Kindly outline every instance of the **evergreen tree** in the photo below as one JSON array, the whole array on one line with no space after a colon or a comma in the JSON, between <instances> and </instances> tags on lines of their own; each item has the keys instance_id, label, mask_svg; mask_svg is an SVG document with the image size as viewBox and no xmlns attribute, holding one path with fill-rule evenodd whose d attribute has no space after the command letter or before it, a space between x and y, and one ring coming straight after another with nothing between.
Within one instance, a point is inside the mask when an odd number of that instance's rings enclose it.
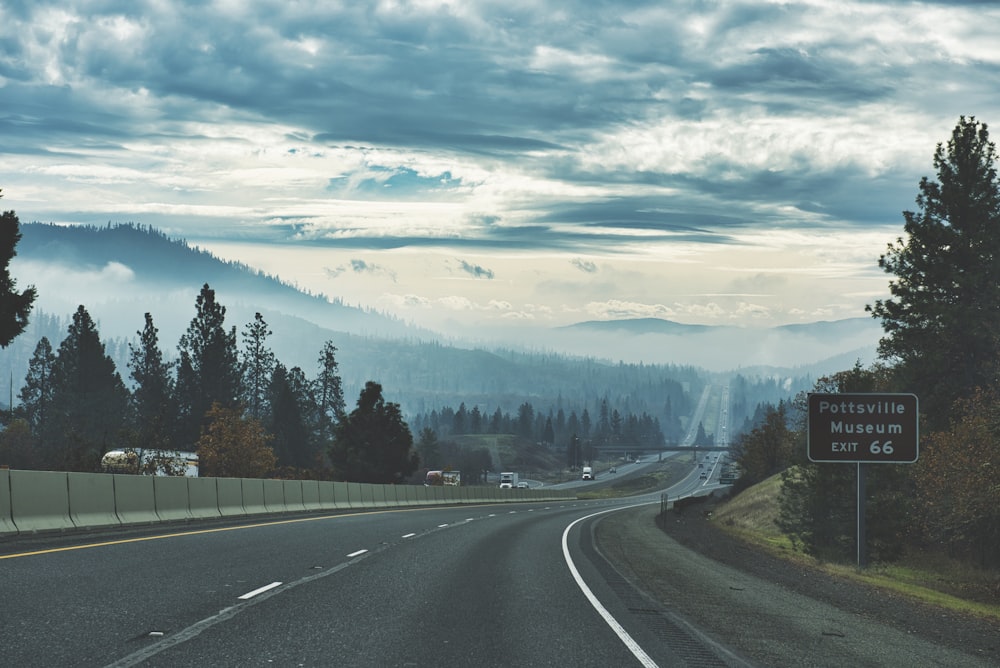
<instances>
[{"instance_id":1,"label":"evergreen tree","mask_svg":"<svg viewBox=\"0 0 1000 668\"><path fill-rule=\"evenodd\" d=\"M6 348L27 326L31 308L36 297L36 290L32 285L20 293L16 288L16 280L10 276L9 265L16 253L16 246L21 237L18 218L14 211L4 211L0 216L0 348Z\"/></svg>"},{"instance_id":2,"label":"evergreen tree","mask_svg":"<svg viewBox=\"0 0 1000 668\"><path fill-rule=\"evenodd\" d=\"M308 422L312 400L307 394L308 386L302 372L298 367L288 370L281 363L277 363L273 372L269 390L270 415L269 430L273 437L272 446L276 455L278 466L288 466L301 469L316 468L317 464L313 437Z\"/></svg>"},{"instance_id":3,"label":"evergreen tree","mask_svg":"<svg viewBox=\"0 0 1000 668\"><path fill-rule=\"evenodd\" d=\"M976 388L996 385L1000 343L1000 185L997 181L995 144L990 142L986 124L962 116L946 146L938 144L933 161L937 174L937 182L924 177L919 184L918 212L904 211L906 239L900 238L879 258L879 267L896 277L888 284L892 297L866 307L881 322L886 335L880 342L880 356L896 364L904 388L920 395L921 407L933 429L946 428L952 402L968 395Z\"/></svg>"},{"instance_id":4,"label":"evergreen tree","mask_svg":"<svg viewBox=\"0 0 1000 668\"><path fill-rule=\"evenodd\" d=\"M403 482L419 467L419 457L413 449L412 434L403 419L398 404L384 402L381 384L369 380L360 394L356 409L336 425L334 442L330 450L330 458L340 478L347 481L394 484Z\"/></svg>"},{"instance_id":5,"label":"evergreen tree","mask_svg":"<svg viewBox=\"0 0 1000 668\"><path fill-rule=\"evenodd\" d=\"M223 408L235 406L240 395L240 385L241 372L238 360L235 325L227 332L225 328L225 307L216 301L214 291L205 283L196 301L196 314L179 343L180 359L178 369L177 387L178 401L184 423L185 440L192 443L198 437L206 414L214 403L219 403Z\"/></svg>"},{"instance_id":6,"label":"evergreen tree","mask_svg":"<svg viewBox=\"0 0 1000 668\"><path fill-rule=\"evenodd\" d=\"M247 324L243 332L244 354L244 370L243 387L245 395L244 401L246 409L251 417L261 420L265 412L269 386L276 368L276 356L267 346L267 338L272 334L261 314L257 311L253 322Z\"/></svg>"},{"instance_id":7,"label":"evergreen tree","mask_svg":"<svg viewBox=\"0 0 1000 668\"><path fill-rule=\"evenodd\" d=\"M52 455L51 422L50 415L55 387L52 375L56 357L48 338L43 336L37 344L30 360L27 374L19 394L21 404L19 408L28 424L35 441L35 446L41 458L40 464L52 467L57 463L53 460L49 461L47 455Z\"/></svg>"},{"instance_id":8,"label":"evergreen tree","mask_svg":"<svg viewBox=\"0 0 1000 668\"><path fill-rule=\"evenodd\" d=\"M174 450L178 449L175 442L177 415L174 392L174 384L171 374L172 364L164 360L158 341L158 330L154 325L151 314L146 312L144 329L137 333L139 337L138 345L129 342L129 366L134 384L132 395L133 414L135 422L136 449L147 449Z\"/></svg>"},{"instance_id":9,"label":"evergreen tree","mask_svg":"<svg viewBox=\"0 0 1000 668\"><path fill-rule=\"evenodd\" d=\"M318 361L320 368L319 376L314 382L314 392L316 407L317 431L319 442L325 446L332 441L334 425L342 418L346 410L341 379L336 358L337 349L331 341L325 341Z\"/></svg>"},{"instance_id":10,"label":"evergreen tree","mask_svg":"<svg viewBox=\"0 0 1000 668\"><path fill-rule=\"evenodd\" d=\"M441 455L440 450L440 444L433 429L426 427L420 431L419 440L416 447L421 462L427 467L434 468L439 465Z\"/></svg>"},{"instance_id":11,"label":"evergreen tree","mask_svg":"<svg viewBox=\"0 0 1000 668\"><path fill-rule=\"evenodd\" d=\"M53 433L60 441L59 463L63 469L81 471L97 471L103 453L118 446L122 428L125 424L128 405L128 393L112 360L106 353L95 325L85 307L80 305L74 315L67 336L60 345L53 368L52 378L54 390L50 415L53 421Z\"/></svg>"}]
</instances>

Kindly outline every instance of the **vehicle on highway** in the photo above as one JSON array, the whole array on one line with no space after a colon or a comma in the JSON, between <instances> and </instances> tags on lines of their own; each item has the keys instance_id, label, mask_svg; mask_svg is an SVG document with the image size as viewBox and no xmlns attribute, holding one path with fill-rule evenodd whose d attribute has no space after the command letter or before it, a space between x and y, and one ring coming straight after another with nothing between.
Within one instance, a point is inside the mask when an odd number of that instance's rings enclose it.
<instances>
[{"instance_id":1,"label":"vehicle on highway","mask_svg":"<svg viewBox=\"0 0 1000 668\"><path fill-rule=\"evenodd\" d=\"M192 452L174 451L151 449L113 449L103 455L101 461L101 470L106 473L116 473L137 474L161 476L199 477L199 461L197 453Z\"/></svg>"},{"instance_id":2,"label":"vehicle on highway","mask_svg":"<svg viewBox=\"0 0 1000 668\"><path fill-rule=\"evenodd\" d=\"M592 467L588 466L584 466L582 470L582 474L581 479L584 480L594 480L595 478Z\"/></svg>"},{"instance_id":3,"label":"vehicle on highway","mask_svg":"<svg viewBox=\"0 0 1000 668\"><path fill-rule=\"evenodd\" d=\"M609 471L611 473L616 473L617 471L616 467L611 467Z\"/></svg>"},{"instance_id":4,"label":"vehicle on highway","mask_svg":"<svg viewBox=\"0 0 1000 668\"><path fill-rule=\"evenodd\" d=\"M518 477L518 473L514 472L501 472L499 487L501 489L511 489L515 487L520 487Z\"/></svg>"},{"instance_id":5,"label":"vehicle on highway","mask_svg":"<svg viewBox=\"0 0 1000 668\"><path fill-rule=\"evenodd\" d=\"M520 489L528 489L529 487L528 483L523 481L517 483L517 488Z\"/></svg>"}]
</instances>

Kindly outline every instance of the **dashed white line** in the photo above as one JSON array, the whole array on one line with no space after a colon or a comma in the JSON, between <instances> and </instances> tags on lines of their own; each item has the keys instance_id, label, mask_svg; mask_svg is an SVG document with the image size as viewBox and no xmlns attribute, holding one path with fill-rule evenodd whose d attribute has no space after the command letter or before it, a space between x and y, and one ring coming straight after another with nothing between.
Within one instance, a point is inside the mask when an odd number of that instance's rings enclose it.
<instances>
[{"instance_id":1,"label":"dashed white line","mask_svg":"<svg viewBox=\"0 0 1000 668\"><path fill-rule=\"evenodd\" d=\"M416 533L409 533L404 535L403 534L402 538L409 538L413 537L417 535Z\"/></svg>"},{"instance_id":2,"label":"dashed white line","mask_svg":"<svg viewBox=\"0 0 1000 668\"><path fill-rule=\"evenodd\" d=\"M238 597L241 600L248 600L262 593L270 590L280 586L283 582L273 582L270 584L246 593Z\"/></svg>"},{"instance_id":3,"label":"dashed white line","mask_svg":"<svg viewBox=\"0 0 1000 668\"><path fill-rule=\"evenodd\" d=\"M351 553L346 556L349 558L353 558L359 556L368 552L368 550L366 549L362 549Z\"/></svg>"}]
</instances>

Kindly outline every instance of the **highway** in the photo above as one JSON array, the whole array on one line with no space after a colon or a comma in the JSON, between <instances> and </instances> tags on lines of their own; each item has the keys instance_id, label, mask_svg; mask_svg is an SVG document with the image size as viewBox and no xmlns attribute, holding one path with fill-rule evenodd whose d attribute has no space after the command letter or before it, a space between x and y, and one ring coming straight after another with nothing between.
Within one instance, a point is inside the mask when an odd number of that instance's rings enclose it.
<instances>
[{"instance_id":1,"label":"highway","mask_svg":"<svg viewBox=\"0 0 1000 668\"><path fill-rule=\"evenodd\" d=\"M429 508L303 516L242 525L198 524L179 530L53 536L0 543L0 590L4 593L0 630L5 666L130 666L365 665L394 666L473 665L671 665L677 661L670 646L633 621L611 568L595 551L591 538L592 523L605 515L593 515L637 503L633 500Z\"/></svg>"}]
</instances>

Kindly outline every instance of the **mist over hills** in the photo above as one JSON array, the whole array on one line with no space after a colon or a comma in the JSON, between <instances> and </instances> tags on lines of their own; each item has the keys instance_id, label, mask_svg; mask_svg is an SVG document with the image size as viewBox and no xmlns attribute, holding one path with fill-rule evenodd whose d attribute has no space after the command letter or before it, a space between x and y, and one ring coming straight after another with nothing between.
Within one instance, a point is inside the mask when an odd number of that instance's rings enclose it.
<instances>
[{"instance_id":1,"label":"mist over hills","mask_svg":"<svg viewBox=\"0 0 1000 668\"><path fill-rule=\"evenodd\" d=\"M129 224L94 228L22 223L22 238L10 270L20 286L35 285L39 292L33 326L6 351L0 352L0 372L6 365L19 383L43 328L55 348L65 336L67 324L79 304L85 305L105 339L123 377L127 377L127 341L134 341L147 311L152 314L165 355L175 357L177 343L195 314L195 301L203 284L208 283L225 309L227 327L235 326L239 334L259 311L275 334L268 341L279 360L288 367L298 366L311 376L324 341L335 344L349 403L368 379L384 384L389 399L412 411L429 410L439 405L473 401L491 410L497 405L513 408L530 396L548 402L582 400L613 393L626 397L635 392L630 383L655 383L658 375L674 378L691 389L701 385L710 372L813 377L872 360L880 331L876 323L867 318L760 329L692 325L654 319L585 322L567 327L530 330L496 341L459 342L442 333L418 329L390 315L350 305L340 296L313 295L242 264L227 262L152 229Z\"/></svg>"}]
</instances>

